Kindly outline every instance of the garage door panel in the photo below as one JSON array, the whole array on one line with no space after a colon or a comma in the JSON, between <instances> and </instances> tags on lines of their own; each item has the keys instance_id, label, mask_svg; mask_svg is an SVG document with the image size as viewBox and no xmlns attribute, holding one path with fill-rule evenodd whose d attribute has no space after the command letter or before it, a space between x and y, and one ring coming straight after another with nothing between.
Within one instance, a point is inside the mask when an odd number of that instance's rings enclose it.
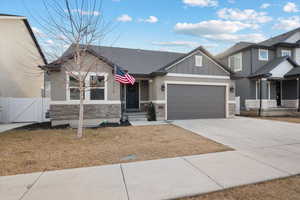
<instances>
[{"instance_id":1,"label":"garage door panel","mask_svg":"<svg viewBox=\"0 0 300 200\"><path fill-rule=\"evenodd\" d=\"M225 118L225 95L226 91L224 86L218 86L196 85L181 85L169 84L167 90L167 105L168 119L187 119L210 118Z\"/></svg>"}]
</instances>

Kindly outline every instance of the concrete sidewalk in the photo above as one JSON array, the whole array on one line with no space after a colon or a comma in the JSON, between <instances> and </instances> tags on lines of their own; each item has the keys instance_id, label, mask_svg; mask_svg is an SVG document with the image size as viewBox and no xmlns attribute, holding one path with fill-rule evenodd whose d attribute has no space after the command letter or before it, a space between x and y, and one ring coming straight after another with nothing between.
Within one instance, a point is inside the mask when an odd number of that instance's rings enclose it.
<instances>
[{"instance_id":1,"label":"concrete sidewalk","mask_svg":"<svg viewBox=\"0 0 300 200\"><path fill-rule=\"evenodd\" d=\"M3 132L11 130L17 128L25 126L32 124L34 123L11 123L9 124L0 124L0 133Z\"/></svg>"},{"instance_id":2,"label":"concrete sidewalk","mask_svg":"<svg viewBox=\"0 0 300 200\"><path fill-rule=\"evenodd\" d=\"M44 172L29 174L12 176L0 177L0 199L11 200L63 200L67 199L78 200L86 199L91 200L101 199L110 200L148 200L171 199L188 196L206 193L232 187L284 177L300 173L300 144L294 145L287 145L275 148L266 148L258 150L244 151L232 151L166 159L146 161L123 164L65 170Z\"/></svg>"}]
</instances>

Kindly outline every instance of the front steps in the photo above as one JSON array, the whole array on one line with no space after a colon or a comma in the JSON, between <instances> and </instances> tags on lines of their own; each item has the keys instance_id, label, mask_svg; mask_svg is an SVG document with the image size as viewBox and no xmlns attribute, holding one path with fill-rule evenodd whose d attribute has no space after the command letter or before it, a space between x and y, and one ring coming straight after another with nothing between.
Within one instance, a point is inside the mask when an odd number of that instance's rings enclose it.
<instances>
[{"instance_id":1,"label":"front steps","mask_svg":"<svg viewBox=\"0 0 300 200\"><path fill-rule=\"evenodd\" d=\"M147 119L148 116L146 112L124 112L124 114L123 114L125 119L128 119L128 121L148 121L148 117Z\"/></svg>"}]
</instances>

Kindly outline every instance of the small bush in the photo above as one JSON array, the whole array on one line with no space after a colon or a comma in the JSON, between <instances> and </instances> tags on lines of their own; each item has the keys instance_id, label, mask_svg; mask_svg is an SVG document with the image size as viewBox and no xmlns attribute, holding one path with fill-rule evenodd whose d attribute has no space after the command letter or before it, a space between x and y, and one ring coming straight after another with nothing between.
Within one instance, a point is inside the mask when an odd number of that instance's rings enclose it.
<instances>
[{"instance_id":1,"label":"small bush","mask_svg":"<svg viewBox=\"0 0 300 200\"><path fill-rule=\"evenodd\" d=\"M149 105L147 110L148 118L149 121L156 121L156 116L155 107L153 103L151 102Z\"/></svg>"}]
</instances>

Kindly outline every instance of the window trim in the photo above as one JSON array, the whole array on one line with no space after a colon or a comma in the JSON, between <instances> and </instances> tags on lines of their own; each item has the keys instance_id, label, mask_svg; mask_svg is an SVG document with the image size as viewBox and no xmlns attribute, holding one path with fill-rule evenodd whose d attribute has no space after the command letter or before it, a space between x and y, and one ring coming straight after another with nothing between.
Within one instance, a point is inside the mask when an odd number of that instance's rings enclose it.
<instances>
[{"instance_id":1,"label":"window trim","mask_svg":"<svg viewBox=\"0 0 300 200\"><path fill-rule=\"evenodd\" d=\"M268 61L269 59L269 50L267 49L259 49L258 56L260 61ZM262 58L261 56L261 52L263 52L263 51L267 52L267 58Z\"/></svg>"},{"instance_id":2,"label":"window trim","mask_svg":"<svg viewBox=\"0 0 300 200\"><path fill-rule=\"evenodd\" d=\"M289 52L290 55L288 56L291 57L292 55L292 51L291 50L283 49L282 48L281 53L282 58L284 56L283 53L285 52Z\"/></svg>"},{"instance_id":3,"label":"window trim","mask_svg":"<svg viewBox=\"0 0 300 200\"><path fill-rule=\"evenodd\" d=\"M85 90L85 96L84 103L88 103L91 102L95 103L97 102L101 103L109 101L108 100L108 91L107 93L108 88L107 81L108 73L103 73L89 72L85 81L85 85L88 86L89 86L90 82L90 77L93 76L97 75L98 76L104 76L104 100L90 100L90 88L92 87L86 87ZM66 101L71 102L78 103L81 101L79 100L71 100L70 97L70 86L69 88L70 77L68 73L66 71ZM78 74L78 72L71 72L74 74Z\"/></svg>"},{"instance_id":4,"label":"window trim","mask_svg":"<svg viewBox=\"0 0 300 200\"><path fill-rule=\"evenodd\" d=\"M198 67L203 67L203 56L201 55L195 55L195 66ZM200 63L200 65L196 65L199 64L198 62L197 62L199 58L200 60L201 58Z\"/></svg>"},{"instance_id":5,"label":"window trim","mask_svg":"<svg viewBox=\"0 0 300 200\"><path fill-rule=\"evenodd\" d=\"M242 63L243 57L242 59L243 55L242 57L242 52L241 52L234 54L228 57L228 65L230 68L231 69L235 72L239 72L243 70L243 65L242 67L243 61ZM240 57L239 62L239 68L238 68L235 66L231 66L231 63L230 58L232 57L236 57L234 56L238 56Z\"/></svg>"}]
</instances>

